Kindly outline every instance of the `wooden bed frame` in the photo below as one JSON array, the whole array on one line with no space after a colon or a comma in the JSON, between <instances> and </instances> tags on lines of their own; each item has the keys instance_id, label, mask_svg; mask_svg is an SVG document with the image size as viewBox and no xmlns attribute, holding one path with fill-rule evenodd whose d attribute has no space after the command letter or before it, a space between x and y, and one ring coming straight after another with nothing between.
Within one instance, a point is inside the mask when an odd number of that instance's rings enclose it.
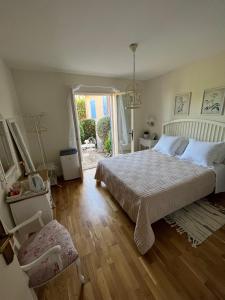
<instances>
[{"instance_id":1,"label":"wooden bed frame","mask_svg":"<svg viewBox=\"0 0 225 300\"><path fill-rule=\"evenodd\" d=\"M213 142L224 142L225 140L225 123L215 121L199 119L177 119L169 122L164 123L162 131L164 134L176 136L183 136L189 138L197 139L197 140Z\"/></svg>"}]
</instances>

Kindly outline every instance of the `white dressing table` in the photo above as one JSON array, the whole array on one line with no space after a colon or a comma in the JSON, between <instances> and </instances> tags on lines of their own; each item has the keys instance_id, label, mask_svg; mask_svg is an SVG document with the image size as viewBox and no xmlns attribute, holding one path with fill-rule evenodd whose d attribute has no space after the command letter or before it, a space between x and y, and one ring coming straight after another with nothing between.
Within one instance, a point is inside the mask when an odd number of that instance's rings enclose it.
<instances>
[{"instance_id":1,"label":"white dressing table","mask_svg":"<svg viewBox=\"0 0 225 300\"><path fill-rule=\"evenodd\" d=\"M44 181L46 188L45 190L38 193L32 192L31 191L27 192L23 192L20 196L13 198L10 200L6 200L10 207L15 224L17 225L23 222L29 218L33 215L38 211L41 210L43 213L42 217L45 224L49 223L53 219L52 200L50 182L47 175L43 173L39 175L41 175ZM38 225L34 223L34 225L31 225L34 232ZM25 235L26 229L25 227L21 233ZM30 232L30 227L29 230ZM25 182L26 185L26 181Z\"/></svg>"}]
</instances>

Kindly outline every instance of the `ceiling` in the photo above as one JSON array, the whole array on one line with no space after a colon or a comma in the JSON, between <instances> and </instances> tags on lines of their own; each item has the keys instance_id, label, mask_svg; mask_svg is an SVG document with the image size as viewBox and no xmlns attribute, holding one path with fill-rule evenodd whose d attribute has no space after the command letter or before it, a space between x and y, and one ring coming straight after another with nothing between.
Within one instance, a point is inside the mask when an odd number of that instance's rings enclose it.
<instances>
[{"instance_id":1,"label":"ceiling","mask_svg":"<svg viewBox=\"0 0 225 300\"><path fill-rule=\"evenodd\" d=\"M129 78L132 70L132 55L127 46L134 41L140 43L137 52L137 74L139 79L149 79L191 62L225 51L225 0L78 0L0 0L0 55L11 67L27 69L64 71L83 74Z\"/></svg>"}]
</instances>

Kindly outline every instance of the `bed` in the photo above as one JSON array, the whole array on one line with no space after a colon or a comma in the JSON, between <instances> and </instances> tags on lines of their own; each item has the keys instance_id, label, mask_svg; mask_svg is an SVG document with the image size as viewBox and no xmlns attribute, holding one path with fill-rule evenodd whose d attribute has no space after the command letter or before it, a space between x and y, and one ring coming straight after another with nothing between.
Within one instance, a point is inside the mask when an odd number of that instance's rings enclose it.
<instances>
[{"instance_id":1,"label":"bed","mask_svg":"<svg viewBox=\"0 0 225 300\"><path fill-rule=\"evenodd\" d=\"M104 182L111 193L131 219L135 223L134 240L140 253L143 255L151 248L154 243L155 239L151 224L171 213L195 201L208 195L214 191L216 187L216 174L215 170L205 167L200 166L190 162L181 160L179 158L162 154L153 150L145 150L128 154L120 155L109 159L105 159L99 162L96 171L95 180ZM224 141L225 137L225 124L217 122L185 119L169 122L163 125L163 133L170 135L180 135L206 141Z\"/></svg>"}]
</instances>

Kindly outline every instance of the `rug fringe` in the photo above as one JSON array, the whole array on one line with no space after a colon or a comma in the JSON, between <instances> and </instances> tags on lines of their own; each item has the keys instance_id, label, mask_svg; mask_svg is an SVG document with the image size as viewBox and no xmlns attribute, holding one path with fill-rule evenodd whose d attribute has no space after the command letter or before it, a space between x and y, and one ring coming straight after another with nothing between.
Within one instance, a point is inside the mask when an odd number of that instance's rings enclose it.
<instances>
[{"instance_id":1,"label":"rug fringe","mask_svg":"<svg viewBox=\"0 0 225 300\"><path fill-rule=\"evenodd\" d=\"M185 233L187 234L188 240L193 245L191 246L195 248L207 239L211 235L219 229L225 224L225 207L207 200L202 199L175 212L163 218L172 228L176 226L176 231L181 235ZM225 245L225 241L215 234L213 235Z\"/></svg>"}]
</instances>

